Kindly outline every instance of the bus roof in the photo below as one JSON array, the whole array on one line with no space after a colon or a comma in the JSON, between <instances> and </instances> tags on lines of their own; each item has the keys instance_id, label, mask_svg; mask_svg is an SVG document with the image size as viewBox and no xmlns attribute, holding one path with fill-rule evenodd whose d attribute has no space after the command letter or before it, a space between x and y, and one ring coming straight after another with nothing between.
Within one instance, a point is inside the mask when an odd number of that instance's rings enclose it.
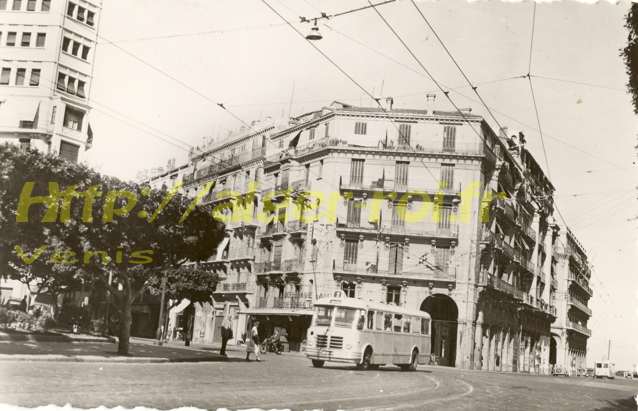
<instances>
[{"instance_id":1,"label":"bus roof","mask_svg":"<svg viewBox=\"0 0 638 411\"><path fill-rule=\"evenodd\" d=\"M393 313L416 316L431 318L428 312L423 311L406 309L405 307L381 303L382 302L367 301L363 299L340 296L336 296L334 297L325 297L318 299L314 305L351 307L357 309L363 309L388 312L389 313Z\"/></svg>"}]
</instances>

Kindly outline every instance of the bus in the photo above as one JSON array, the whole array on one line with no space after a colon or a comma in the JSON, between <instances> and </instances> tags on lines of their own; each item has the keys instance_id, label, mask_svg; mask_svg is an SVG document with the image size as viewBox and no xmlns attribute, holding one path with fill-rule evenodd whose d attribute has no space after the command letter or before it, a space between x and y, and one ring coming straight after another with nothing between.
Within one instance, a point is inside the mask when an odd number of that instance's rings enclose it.
<instances>
[{"instance_id":1,"label":"bus","mask_svg":"<svg viewBox=\"0 0 638 411\"><path fill-rule=\"evenodd\" d=\"M602 361L600 362L596 362L595 365L594 378L601 378L605 377L609 379L614 379L615 377L614 368L615 364L609 361Z\"/></svg>"},{"instance_id":2,"label":"bus","mask_svg":"<svg viewBox=\"0 0 638 411\"><path fill-rule=\"evenodd\" d=\"M306 356L311 359L313 367L322 367L326 361L355 363L360 369L375 369L382 365L395 364L405 371L415 370L418 364L429 363L431 342L431 317L427 312L412 310L397 306L342 296L338 290L333 296L319 299L314 305L314 312L311 325L307 331L306 348Z\"/></svg>"}]
</instances>

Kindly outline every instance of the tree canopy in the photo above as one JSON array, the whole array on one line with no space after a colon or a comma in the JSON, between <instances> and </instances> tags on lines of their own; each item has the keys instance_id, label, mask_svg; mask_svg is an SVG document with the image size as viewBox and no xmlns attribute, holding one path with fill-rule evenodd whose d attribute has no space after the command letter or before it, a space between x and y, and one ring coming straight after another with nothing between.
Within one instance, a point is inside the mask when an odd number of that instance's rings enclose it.
<instances>
[{"instance_id":1,"label":"tree canopy","mask_svg":"<svg viewBox=\"0 0 638 411\"><path fill-rule=\"evenodd\" d=\"M638 114L638 3L632 3L631 7L626 17L625 27L628 31L627 44L625 48L621 51L621 56L623 57L629 79L627 85L628 89L632 96L632 100L635 114Z\"/></svg>"}]
</instances>

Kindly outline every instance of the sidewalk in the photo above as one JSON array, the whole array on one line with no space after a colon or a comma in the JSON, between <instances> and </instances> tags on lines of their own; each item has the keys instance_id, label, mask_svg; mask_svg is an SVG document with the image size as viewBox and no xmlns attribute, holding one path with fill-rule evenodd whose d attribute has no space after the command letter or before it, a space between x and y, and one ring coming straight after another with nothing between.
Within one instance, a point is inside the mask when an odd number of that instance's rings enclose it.
<instances>
[{"instance_id":1,"label":"sidewalk","mask_svg":"<svg viewBox=\"0 0 638 411\"><path fill-rule=\"evenodd\" d=\"M33 332L2 328L0 331L0 342L4 342L8 341L15 342L88 342L113 342L117 340L113 337L109 337L86 334L75 334L58 330L46 332Z\"/></svg>"}]
</instances>

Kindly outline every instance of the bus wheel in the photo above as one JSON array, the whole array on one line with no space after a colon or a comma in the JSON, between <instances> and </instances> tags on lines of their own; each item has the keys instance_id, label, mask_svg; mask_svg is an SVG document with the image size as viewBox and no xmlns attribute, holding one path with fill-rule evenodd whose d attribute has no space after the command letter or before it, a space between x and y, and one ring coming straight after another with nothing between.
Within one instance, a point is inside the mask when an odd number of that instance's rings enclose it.
<instances>
[{"instance_id":1,"label":"bus wheel","mask_svg":"<svg viewBox=\"0 0 638 411\"><path fill-rule=\"evenodd\" d=\"M324 366L325 361L321 360L317 360L313 359L312 362L313 367L320 368Z\"/></svg>"},{"instance_id":2,"label":"bus wheel","mask_svg":"<svg viewBox=\"0 0 638 411\"><path fill-rule=\"evenodd\" d=\"M417 369L418 361L418 350L416 349L414 349L411 356L411 361L407 368L408 371L414 371Z\"/></svg>"},{"instance_id":3,"label":"bus wheel","mask_svg":"<svg viewBox=\"0 0 638 411\"><path fill-rule=\"evenodd\" d=\"M372 353L372 349L369 347L365 350L363 358L360 364L359 363L359 368L364 370L368 370L372 368L371 361Z\"/></svg>"}]
</instances>

